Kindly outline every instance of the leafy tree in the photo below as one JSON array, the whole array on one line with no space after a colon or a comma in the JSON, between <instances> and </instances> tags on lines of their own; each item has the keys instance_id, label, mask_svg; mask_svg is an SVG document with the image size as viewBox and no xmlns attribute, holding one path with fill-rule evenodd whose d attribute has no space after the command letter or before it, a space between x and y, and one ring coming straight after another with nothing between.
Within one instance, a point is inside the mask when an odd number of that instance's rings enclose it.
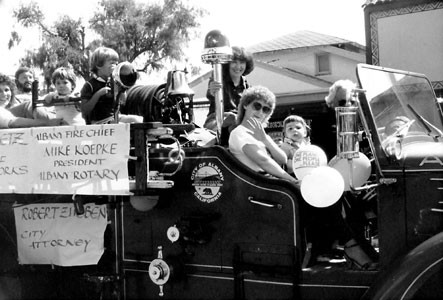
<instances>
[{"instance_id":1,"label":"leafy tree","mask_svg":"<svg viewBox=\"0 0 443 300\"><path fill-rule=\"evenodd\" d=\"M81 76L87 77L88 73L88 59L85 54L87 50L84 43L85 35L85 29L80 20L74 20L67 16L63 16L50 27L46 26L44 22L45 20L43 13L34 1L27 5L21 5L18 9L14 11L14 16L23 27L28 28L38 26L42 33L42 43L35 52L28 50L24 58L20 60L21 64L37 67L43 70L46 86L49 87L51 83L51 73L59 66L69 66L73 67L77 74ZM14 30L8 44L10 49L21 42L21 36Z\"/></svg>"},{"instance_id":2,"label":"leafy tree","mask_svg":"<svg viewBox=\"0 0 443 300\"><path fill-rule=\"evenodd\" d=\"M90 22L90 27L102 37L104 45L113 48L118 52L122 59L141 65L140 70L147 71L150 66L152 70L161 69L167 59L172 60L180 60L184 54L182 49L196 34L195 29L199 27L198 19L206 14L205 10L184 5L180 0L164 0L163 5L156 2L150 3L137 3L133 0L101 0L100 5L103 10L96 12Z\"/></svg>"},{"instance_id":3,"label":"leafy tree","mask_svg":"<svg viewBox=\"0 0 443 300\"><path fill-rule=\"evenodd\" d=\"M162 69L168 60L180 60L184 54L182 50L190 40L196 36L196 30L199 26L198 19L206 14L205 10L184 5L180 0L164 0L163 4L157 3L140 3L133 0L100 0L99 9L89 21L89 28L82 24L81 20L74 20L68 16L62 16L51 26L46 25L44 13L40 9L37 3L33 2L26 5L22 4L14 13L17 22L26 28L38 27L42 34L42 42L37 51L28 51L25 57L21 59L21 63L41 68L44 72L46 80L50 85L50 75L56 67L71 65L77 73L87 79L89 75L88 63L90 51L102 45L112 48L118 52L122 61L126 60L135 64L140 70L147 71ZM98 33L98 39L85 46L85 37L89 29ZM21 42L21 36L13 30L9 43L9 48L16 46Z\"/></svg>"}]
</instances>

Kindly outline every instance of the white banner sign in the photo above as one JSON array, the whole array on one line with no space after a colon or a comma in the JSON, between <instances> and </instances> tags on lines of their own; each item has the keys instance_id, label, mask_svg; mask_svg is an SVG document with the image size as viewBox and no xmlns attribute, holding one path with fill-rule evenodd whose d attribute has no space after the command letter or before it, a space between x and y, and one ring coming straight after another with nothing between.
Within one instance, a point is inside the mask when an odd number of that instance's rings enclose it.
<instances>
[{"instance_id":1,"label":"white banner sign","mask_svg":"<svg viewBox=\"0 0 443 300\"><path fill-rule=\"evenodd\" d=\"M32 204L14 207L15 220L16 224L18 257L20 264L52 264L60 266L73 266L97 264L104 251L104 234L107 224L107 210L106 205L84 204L85 211L83 215L76 215L73 204L69 203L65 204L58 203L56 204Z\"/></svg>"},{"instance_id":2,"label":"white banner sign","mask_svg":"<svg viewBox=\"0 0 443 300\"><path fill-rule=\"evenodd\" d=\"M127 163L129 152L130 129L128 124L110 124L108 125L97 125L50 127L0 130L0 193L78 194L101 195L129 195L129 183L127 169Z\"/></svg>"}]
</instances>

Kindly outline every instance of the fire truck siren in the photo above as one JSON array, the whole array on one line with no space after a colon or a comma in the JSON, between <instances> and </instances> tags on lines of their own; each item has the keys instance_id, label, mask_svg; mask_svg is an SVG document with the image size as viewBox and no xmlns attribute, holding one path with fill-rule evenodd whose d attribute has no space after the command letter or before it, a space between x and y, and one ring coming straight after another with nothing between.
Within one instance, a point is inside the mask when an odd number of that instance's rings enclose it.
<instances>
[{"instance_id":1,"label":"fire truck siren","mask_svg":"<svg viewBox=\"0 0 443 300\"><path fill-rule=\"evenodd\" d=\"M206 35L204 44L204 48L203 52L201 56L203 62L210 64L222 64L227 63L231 61L233 56L229 41L227 37L218 30L212 30Z\"/></svg>"}]
</instances>

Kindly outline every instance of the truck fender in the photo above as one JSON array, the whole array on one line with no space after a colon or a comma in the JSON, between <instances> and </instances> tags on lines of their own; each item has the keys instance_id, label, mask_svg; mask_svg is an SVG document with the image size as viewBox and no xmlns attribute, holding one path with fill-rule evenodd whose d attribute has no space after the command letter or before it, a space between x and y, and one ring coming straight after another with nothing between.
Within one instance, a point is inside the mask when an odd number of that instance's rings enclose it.
<instances>
[{"instance_id":1,"label":"truck fender","mask_svg":"<svg viewBox=\"0 0 443 300\"><path fill-rule=\"evenodd\" d=\"M433 276L437 274L441 277L443 276L443 232L440 233L430 238L419 245L406 255L390 266L379 276L375 282L366 292L361 299L365 300L374 299L380 300L397 299L412 299L417 291Z\"/></svg>"}]
</instances>

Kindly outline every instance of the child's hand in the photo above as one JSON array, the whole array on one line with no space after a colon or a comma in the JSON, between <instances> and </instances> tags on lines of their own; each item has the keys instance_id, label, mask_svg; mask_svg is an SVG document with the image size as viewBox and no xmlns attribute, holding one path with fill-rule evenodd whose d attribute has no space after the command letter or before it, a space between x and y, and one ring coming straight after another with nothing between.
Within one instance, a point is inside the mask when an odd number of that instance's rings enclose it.
<instances>
[{"instance_id":1,"label":"child's hand","mask_svg":"<svg viewBox=\"0 0 443 300\"><path fill-rule=\"evenodd\" d=\"M103 96L111 92L111 88L109 87L104 87L100 89L97 93L99 93L100 96Z\"/></svg>"},{"instance_id":2,"label":"child's hand","mask_svg":"<svg viewBox=\"0 0 443 300\"><path fill-rule=\"evenodd\" d=\"M51 103L53 99L54 95L53 93L51 93L47 94L44 98L44 101L47 103Z\"/></svg>"}]
</instances>

